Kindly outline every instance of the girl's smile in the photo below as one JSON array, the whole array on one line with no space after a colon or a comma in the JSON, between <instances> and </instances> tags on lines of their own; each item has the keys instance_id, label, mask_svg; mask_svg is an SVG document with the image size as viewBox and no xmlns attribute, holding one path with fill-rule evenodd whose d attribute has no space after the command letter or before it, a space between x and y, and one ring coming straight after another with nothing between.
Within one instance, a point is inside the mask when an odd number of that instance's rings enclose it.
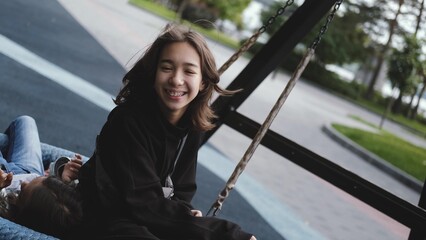
<instances>
[{"instance_id":1,"label":"girl's smile","mask_svg":"<svg viewBox=\"0 0 426 240\"><path fill-rule=\"evenodd\" d=\"M164 47L160 55L156 75L154 86L156 92L159 97L161 109L166 116L170 123L175 124L178 122L185 112L191 102L195 99L202 87L202 77L200 63L200 57L196 50L187 42L176 42L168 44Z\"/></svg>"},{"instance_id":2,"label":"girl's smile","mask_svg":"<svg viewBox=\"0 0 426 240\"><path fill-rule=\"evenodd\" d=\"M186 92L171 90L165 90L167 91L167 95L168 94L172 97L180 97L184 95L185 93L186 95Z\"/></svg>"}]
</instances>

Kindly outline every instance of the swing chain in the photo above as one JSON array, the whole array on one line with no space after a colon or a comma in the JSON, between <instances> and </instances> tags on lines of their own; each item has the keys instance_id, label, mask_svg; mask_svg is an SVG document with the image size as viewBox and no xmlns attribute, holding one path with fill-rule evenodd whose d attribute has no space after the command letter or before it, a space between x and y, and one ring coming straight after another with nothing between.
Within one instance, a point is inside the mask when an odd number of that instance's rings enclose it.
<instances>
[{"instance_id":1,"label":"swing chain","mask_svg":"<svg viewBox=\"0 0 426 240\"><path fill-rule=\"evenodd\" d=\"M321 41L322 37L327 30L329 25L333 19L336 13L343 1L344 0L337 0L335 3L333 8L329 15L327 16L326 21L322 27L321 28L318 35L313 42L310 48L315 50L320 41Z\"/></svg>"},{"instance_id":2,"label":"swing chain","mask_svg":"<svg viewBox=\"0 0 426 240\"><path fill-rule=\"evenodd\" d=\"M214 217L221 209L224 201L229 195L230 191L234 188L239 176L241 175L253 154L267 132L278 113L301 75L315 53L315 49L333 19L343 0L336 0L333 9L327 17L326 22L321 28L319 33L315 40L302 59L299 63L295 72L294 72L282 93L264 122L259 129L252 141L252 142L241 159L238 163L230 177L226 183L225 188L220 192L218 197L208 211L206 216L209 216L212 212ZM264 26L269 26L268 24L274 21L276 16L270 18ZM262 26L256 34L259 34L263 27ZM279 10L276 12L282 14L283 10ZM287 3L292 2L294 1L288 1Z\"/></svg>"},{"instance_id":3,"label":"swing chain","mask_svg":"<svg viewBox=\"0 0 426 240\"><path fill-rule=\"evenodd\" d=\"M274 23L277 17L281 15L285 12L286 8L294 3L294 0L287 0L287 2L276 11L275 15L270 17L263 26L258 29L240 48L236 53L235 53L222 65L218 71L220 76L223 72L224 72L245 52L255 43L260 35L265 32L268 27Z\"/></svg>"},{"instance_id":4,"label":"swing chain","mask_svg":"<svg viewBox=\"0 0 426 240\"><path fill-rule=\"evenodd\" d=\"M288 0L285 5L281 6L276 12L275 15L270 17L263 26L259 28L258 32L260 33L264 33L268 27L274 23L276 18L281 15L285 12L286 8L294 3L294 0Z\"/></svg>"}]
</instances>

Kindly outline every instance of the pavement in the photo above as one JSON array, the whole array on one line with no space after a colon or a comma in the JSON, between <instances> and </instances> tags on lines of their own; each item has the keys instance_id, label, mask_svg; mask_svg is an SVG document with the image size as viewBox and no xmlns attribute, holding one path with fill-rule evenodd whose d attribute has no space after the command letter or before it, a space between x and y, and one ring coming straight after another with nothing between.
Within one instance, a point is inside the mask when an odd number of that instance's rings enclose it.
<instances>
[{"instance_id":1,"label":"pavement","mask_svg":"<svg viewBox=\"0 0 426 240\"><path fill-rule=\"evenodd\" d=\"M94 139L102 126L112 105L109 98L117 93L123 73L130 67L165 24L165 20L128 4L125 0L106 1L96 0L55 1L51 0L29 1L18 0L0 2L0 59L0 115L0 125L5 127L16 116L23 114L34 116L38 124L42 141L88 155L94 150ZM288 239L407 239L410 230L395 221L265 148L260 146L252 158L249 165L218 216L237 222L261 239L271 240ZM379 122L381 117L306 83L303 79L296 86L271 128L286 137L372 182L395 195L415 205L419 199L419 193L342 146L322 131L323 127L335 122L347 125L363 127L348 115L356 115L370 122ZM242 157L251 140L223 125L200 151L198 175L199 188L193 204L205 212L216 198L237 161ZM237 111L261 123L290 77L287 73L281 72L274 78L268 77ZM426 146L425 140L414 135L395 123L385 121L384 128L420 146ZM232 65L222 76L221 84L226 87L250 60L242 58ZM215 54L219 67L234 51L210 40L209 45Z\"/></svg>"}]
</instances>

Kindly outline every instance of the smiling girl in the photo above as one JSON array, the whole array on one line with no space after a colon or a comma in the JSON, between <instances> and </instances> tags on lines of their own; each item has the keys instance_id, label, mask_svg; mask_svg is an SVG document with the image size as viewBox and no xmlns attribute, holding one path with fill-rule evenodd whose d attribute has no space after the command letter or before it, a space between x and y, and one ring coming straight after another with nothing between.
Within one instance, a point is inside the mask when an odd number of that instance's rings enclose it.
<instances>
[{"instance_id":1,"label":"smiling girl","mask_svg":"<svg viewBox=\"0 0 426 240\"><path fill-rule=\"evenodd\" d=\"M216 116L208 104L214 91L220 94L230 93L218 87L219 77L214 58L202 36L192 30L180 25L168 25L136 64L123 78L124 86L115 99L117 106L110 114L97 140L97 148L91 159L81 168L78 188L83 198L83 207L86 227L83 232L85 237L116 239L216 239L220 240L233 239L244 240L255 239L252 235L242 231L238 225L221 219L201 217L201 212L192 207L191 202L196 190L195 180L197 161L197 153L202 141L202 134L214 127L213 120Z\"/></svg>"}]
</instances>

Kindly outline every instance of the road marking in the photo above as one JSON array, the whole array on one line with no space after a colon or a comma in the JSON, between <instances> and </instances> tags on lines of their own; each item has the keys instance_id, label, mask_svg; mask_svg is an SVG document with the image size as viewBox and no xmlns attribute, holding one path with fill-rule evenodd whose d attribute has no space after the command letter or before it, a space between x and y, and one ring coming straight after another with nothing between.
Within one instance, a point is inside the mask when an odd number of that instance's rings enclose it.
<instances>
[{"instance_id":1,"label":"road marking","mask_svg":"<svg viewBox=\"0 0 426 240\"><path fill-rule=\"evenodd\" d=\"M0 34L0 53L1 53L31 69L100 107L110 112L115 106L112 101L113 96L103 90L83 79L36 55L17 43ZM243 197L263 218L277 232L286 239L303 239L313 239L320 240L325 239L321 235L304 224L302 219L298 218L291 210L286 207L274 196L270 193L260 184L254 179L245 174L241 175L237 185L238 191ZM201 148L199 155L199 163L201 164L221 179L226 182L229 176L227 173L233 170L232 162L208 145Z\"/></svg>"},{"instance_id":2,"label":"road marking","mask_svg":"<svg viewBox=\"0 0 426 240\"><path fill-rule=\"evenodd\" d=\"M85 80L36 55L17 43L0 34L0 53L1 53L31 69L49 79L59 84L69 90L91 102L108 111L112 110L115 105L112 100L113 96Z\"/></svg>"}]
</instances>

